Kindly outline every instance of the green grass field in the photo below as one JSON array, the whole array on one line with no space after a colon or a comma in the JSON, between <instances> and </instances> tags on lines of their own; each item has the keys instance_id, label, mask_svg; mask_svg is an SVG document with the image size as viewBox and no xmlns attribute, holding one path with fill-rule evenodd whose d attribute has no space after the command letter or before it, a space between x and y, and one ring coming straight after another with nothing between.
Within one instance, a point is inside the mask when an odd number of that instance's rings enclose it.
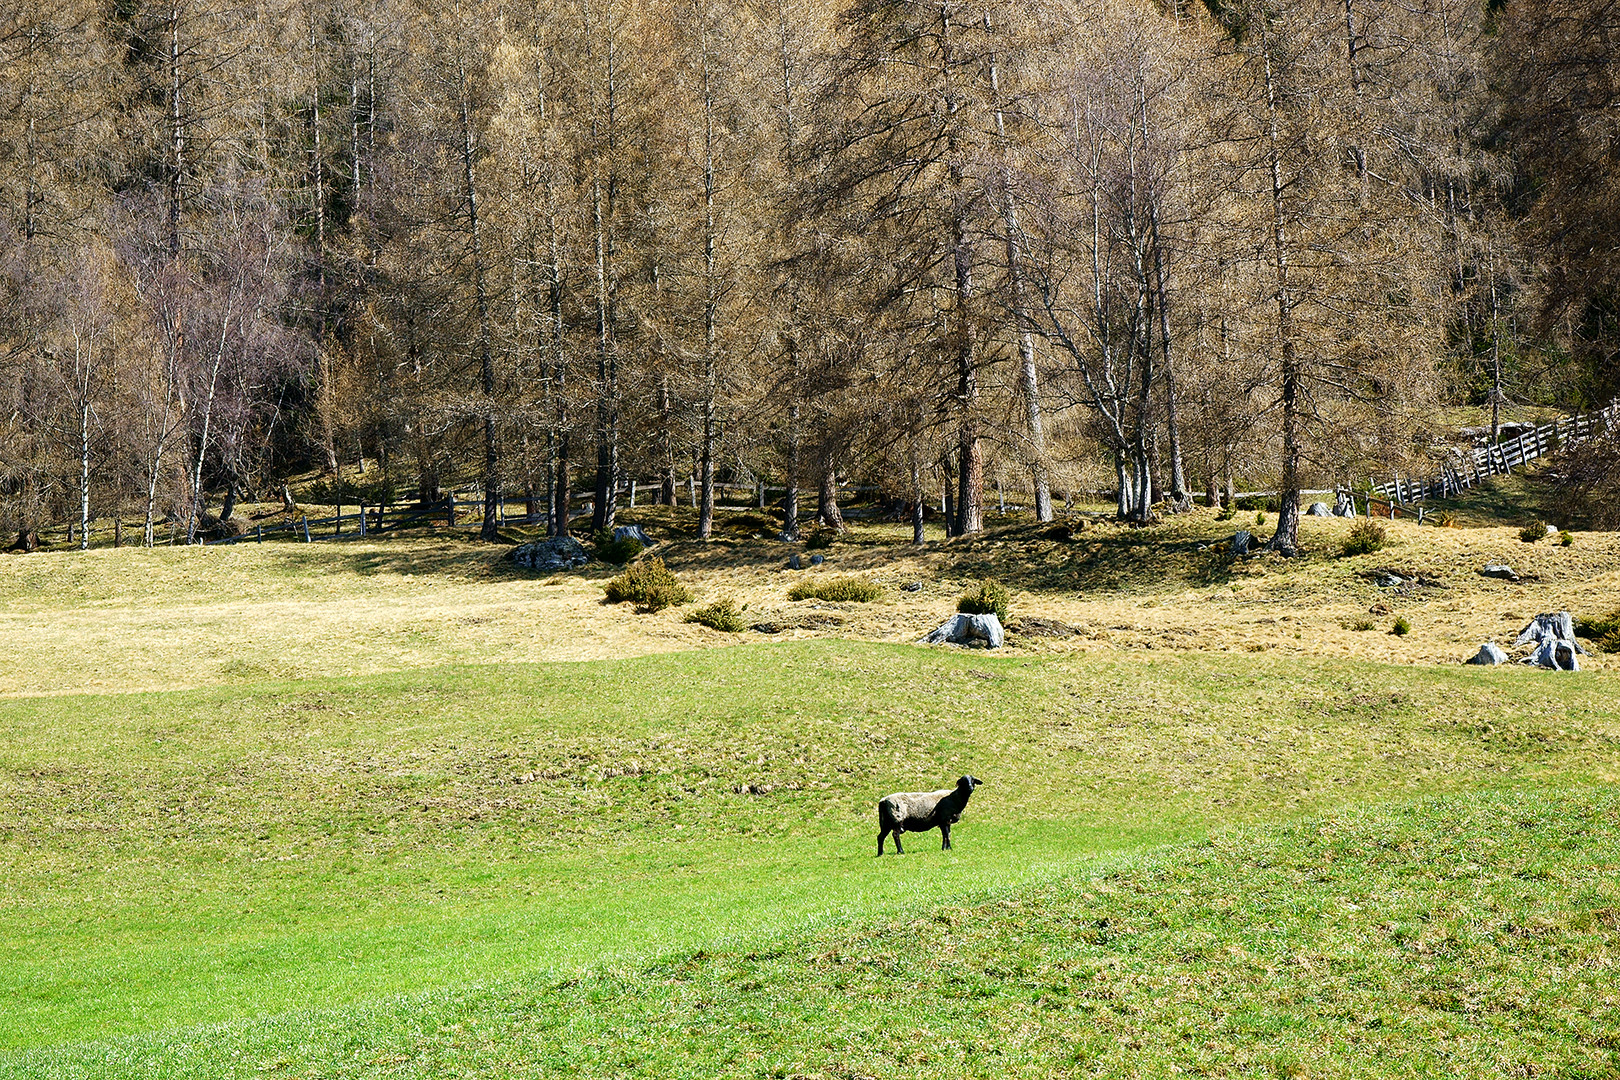
<instances>
[{"instance_id":1,"label":"green grass field","mask_svg":"<svg viewBox=\"0 0 1620 1080\"><path fill-rule=\"evenodd\" d=\"M824 620L814 638L736 637L600 604L602 572L537 578L514 570L486 546L432 536L353 544L37 554L0 567L0 1076L897 1075L1620 1075L1614 834L1620 721L1612 656L1575 677L1446 663L1550 604L1607 611L1620 581L1620 548L1598 533L1568 549L1519 543L1511 529L1400 529L1383 559L1441 577L1433 596L1393 597L1332 554L1218 567L1201 547L1230 526L1191 517L1137 533L1094 524L1068 546L1009 522L984 537L914 553L890 527L866 525L831 548L830 564L886 583L878 604L793 603L769 542L670 543L671 558L704 599L733 594L770 621ZM1015 613L1073 622L1070 643L1018 639L1000 654L906 646L984 574L1015 584ZM985 779L946 854L933 833L876 860L874 800L886 791L947 784L964 771ZM1349 632L1347 619L1394 603L1414 616L1411 638ZM1533 582L1508 587L1472 573L1503 547Z\"/></svg>"},{"instance_id":2,"label":"green grass field","mask_svg":"<svg viewBox=\"0 0 1620 1080\"><path fill-rule=\"evenodd\" d=\"M1616 777L1620 747L1615 677L1230 654L1000 656L840 640L736 647L575 664L461 664L379 674L180 690L11 698L0 710L0 1076L874 1075L1165 1075L1175 1070L1246 1075L1618 1075ZM912 838L906 857L874 859L876 797L969 771L986 780L944 854L935 834Z\"/></svg>"}]
</instances>

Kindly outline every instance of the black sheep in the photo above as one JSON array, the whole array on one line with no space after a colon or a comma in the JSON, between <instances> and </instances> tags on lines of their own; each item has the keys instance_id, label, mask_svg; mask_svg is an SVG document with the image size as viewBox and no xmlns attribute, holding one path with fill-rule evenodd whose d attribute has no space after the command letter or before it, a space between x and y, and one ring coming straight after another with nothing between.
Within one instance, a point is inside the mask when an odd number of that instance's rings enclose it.
<instances>
[{"instance_id":1,"label":"black sheep","mask_svg":"<svg viewBox=\"0 0 1620 1080\"><path fill-rule=\"evenodd\" d=\"M882 856L885 838L893 833L895 853L902 854L901 837L902 832L924 832L938 827L943 835L942 851L951 848L950 827L960 819L974 788L983 782L971 776L962 776L954 789L912 793L896 793L885 796L878 804L880 830L877 855Z\"/></svg>"}]
</instances>

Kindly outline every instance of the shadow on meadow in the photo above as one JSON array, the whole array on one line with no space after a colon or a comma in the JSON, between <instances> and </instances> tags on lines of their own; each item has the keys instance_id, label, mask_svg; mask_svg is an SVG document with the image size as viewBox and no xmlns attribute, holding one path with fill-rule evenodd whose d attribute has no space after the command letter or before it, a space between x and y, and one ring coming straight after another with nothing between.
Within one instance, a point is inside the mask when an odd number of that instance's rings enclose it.
<instances>
[{"instance_id":1,"label":"shadow on meadow","mask_svg":"<svg viewBox=\"0 0 1620 1080\"><path fill-rule=\"evenodd\" d=\"M1556 524L1560 527L1581 530L1589 528L1591 524L1584 516L1570 516L1568 502L1548 480L1543 462L1540 468L1521 469L1510 475L1493 477L1453 498L1427 500L1425 506L1429 514L1453 513L1458 525L1466 527L1483 527L1525 524L1540 521Z\"/></svg>"}]
</instances>

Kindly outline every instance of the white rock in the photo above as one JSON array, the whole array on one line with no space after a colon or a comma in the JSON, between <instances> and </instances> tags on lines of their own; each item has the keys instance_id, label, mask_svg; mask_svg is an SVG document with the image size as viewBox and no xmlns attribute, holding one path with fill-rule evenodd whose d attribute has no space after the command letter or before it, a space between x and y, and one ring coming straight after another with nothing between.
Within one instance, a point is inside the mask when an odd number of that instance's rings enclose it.
<instances>
[{"instance_id":1,"label":"white rock","mask_svg":"<svg viewBox=\"0 0 1620 1080\"><path fill-rule=\"evenodd\" d=\"M1506 663L1509 659L1506 653L1493 642L1486 642L1481 647L1477 655L1466 661L1467 664L1476 665L1486 665L1493 666Z\"/></svg>"}]
</instances>

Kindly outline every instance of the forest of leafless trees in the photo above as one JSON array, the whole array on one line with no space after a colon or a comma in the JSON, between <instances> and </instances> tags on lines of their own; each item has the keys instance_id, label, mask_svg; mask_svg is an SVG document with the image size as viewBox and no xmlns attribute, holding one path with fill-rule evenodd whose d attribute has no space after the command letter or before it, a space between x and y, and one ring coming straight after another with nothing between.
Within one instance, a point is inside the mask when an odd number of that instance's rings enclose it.
<instances>
[{"instance_id":1,"label":"forest of leafless trees","mask_svg":"<svg viewBox=\"0 0 1620 1080\"><path fill-rule=\"evenodd\" d=\"M1350 483L1430 454L1450 405L1592 405L1620 388L1620 0L563 0L540 6L489 0L32 0L0 13L0 521L9 533L72 524L85 545L125 518L194 538L246 500L278 498L284 477L319 472L373 502L435 502L449 485L477 485L485 536L494 537L500 500L518 497L553 532L610 527L629 478L666 503L692 485L703 536L712 529L716 483L767 481L780 490L788 534L819 518L837 527L839 484L857 480L942 512L956 535L982 528L988 490L1008 491L1045 521L1057 496L1102 492L1133 522L1259 485L1282 493L1275 549L1294 550L1301 488Z\"/></svg>"}]
</instances>

